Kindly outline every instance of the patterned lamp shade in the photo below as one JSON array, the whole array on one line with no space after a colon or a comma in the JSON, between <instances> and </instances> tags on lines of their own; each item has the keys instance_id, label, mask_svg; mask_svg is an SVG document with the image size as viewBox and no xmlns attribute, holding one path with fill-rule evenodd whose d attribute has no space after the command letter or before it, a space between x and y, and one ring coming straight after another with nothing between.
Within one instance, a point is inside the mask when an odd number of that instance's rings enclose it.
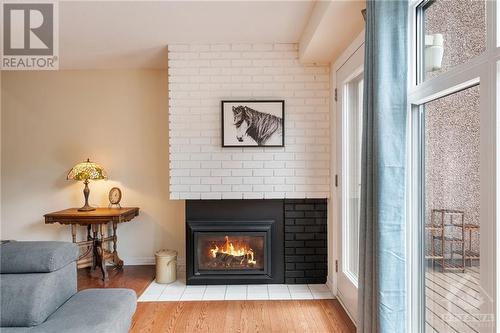
<instances>
[{"instance_id":1,"label":"patterned lamp shade","mask_svg":"<svg viewBox=\"0 0 500 333\"><path fill-rule=\"evenodd\" d=\"M75 180L79 181L92 180L97 180L106 179L107 175L103 167L96 163L92 162L87 158L87 161L76 165L70 170L67 176L67 180Z\"/></svg>"}]
</instances>

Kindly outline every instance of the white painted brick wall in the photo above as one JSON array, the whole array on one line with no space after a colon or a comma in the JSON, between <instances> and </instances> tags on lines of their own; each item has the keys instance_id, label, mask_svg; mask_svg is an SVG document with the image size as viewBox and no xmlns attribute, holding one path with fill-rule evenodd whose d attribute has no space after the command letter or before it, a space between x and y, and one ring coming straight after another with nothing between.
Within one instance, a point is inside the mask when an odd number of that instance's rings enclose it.
<instances>
[{"instance_id":1,"label":"white painted brick wall","mask_svg":"<svg viewBox=\"0 0 500 333\"><path fill-rule=\"evenodd\" d=\"M172 199L248 199L271 198L329 198L330 175L329 170L330 151L329 142L329 105L330 95L328 66L301 65L298 60L298 48L296 44L265 44L215 44L191 45L183 44L169 45L168 50L170 145L170 195ZM221 118L220 101L232 99L285 99L285 148L221 148Z\"/></svg>"}]
</instances>

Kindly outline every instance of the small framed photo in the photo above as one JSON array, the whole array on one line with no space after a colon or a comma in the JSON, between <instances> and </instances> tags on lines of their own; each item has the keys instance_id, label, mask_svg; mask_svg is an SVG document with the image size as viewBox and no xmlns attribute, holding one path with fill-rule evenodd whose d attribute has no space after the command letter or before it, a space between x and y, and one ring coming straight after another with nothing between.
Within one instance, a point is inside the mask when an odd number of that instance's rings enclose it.
<instances>
[{"instance_id":1,"label":"small framed photo","mask_svg":"<svg viewBox=\"0 0 500 333\"><path fill-rule=\"evenodd\" d=\"M221 101L222 121L222 147L284 147L284 134L285 130L284 125L284 100L251 100L247 101L243 100Z\"/></svg>"}]
</instances>

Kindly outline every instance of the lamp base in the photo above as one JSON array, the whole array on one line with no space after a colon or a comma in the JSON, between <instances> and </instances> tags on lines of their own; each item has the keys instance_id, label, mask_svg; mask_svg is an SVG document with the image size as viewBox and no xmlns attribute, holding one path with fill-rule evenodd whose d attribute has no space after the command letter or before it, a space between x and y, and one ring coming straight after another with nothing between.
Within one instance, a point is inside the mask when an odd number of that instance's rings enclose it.
<instances>
[{"instance_id":1,"label":"lamp base","mask_svg":"<svg viewBox=\"0 0 500 333\"><path fill-rule=\"evenodd\" d=\"M93 207L88 205L87 203L86 205L85 205L82 207L78 209L78 211L82 212L93 211L97 209Z\"/></svg>"},{"instance_id":2,"label":"lamp base","mask_svg":"<svg viewBox=\"0 0 500 333\"><path fill-rule=\"evenodd\" d=\"M96 208L93 207L88 204L88 199L90 191L88 186L89 182L88 179L85 179L84 184L84 194L85 202L84 206L78 209L78 211L83 212L94 211Z\"/></svg>"}]
</instances>

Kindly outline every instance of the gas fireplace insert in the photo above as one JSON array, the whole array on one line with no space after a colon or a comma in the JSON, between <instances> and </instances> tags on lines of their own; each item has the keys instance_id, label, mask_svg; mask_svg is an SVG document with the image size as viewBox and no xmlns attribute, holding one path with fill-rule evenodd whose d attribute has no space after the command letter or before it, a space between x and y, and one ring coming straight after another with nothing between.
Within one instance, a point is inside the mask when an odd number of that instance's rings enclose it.
<instances>
[{"instance_id":1,"label":"gas fireplace insert","mask_svg":"<svg viewBox=\"0 0 500 333\"><path fill-rule=\"evenodd\" d=\"M201 233L195 235L195 248L197 252L195 255L195 267L198 272L203 271L208 273L215 272L223 272L227 271L251 273L260 273L266 271L267 258L265 251L271 245L266 243L267 238L265 232L248 232L238 233L233 232Z\"/></svg>"},{"instance_id":2,"label":"gas fireplace insert","mask_svg":"<svg viewBox=\"0 0 500 333\"><path fill-rule=\"evenodd\" d=\"M244 221L232 221L187 221L188 238L187 243L188 247L187 278L187 284L221 284L278 283L282 283L282 275L272 271L274 262L273 257L273 234L274 220ZM273 274L281 275L281 279L277 280Z\"/></svg>"},{"instance_id":3,"label":"gas fireplace insert","mask_svg":"<svg viewBox=\"0 0 500 333\"><path fill-rule=\"evenodd\" d=\"M195 218L190 218L189 207L187 213L186 230L187 260L186 258L187 284L241 284L264 283L284 283L283 237L282 220L273 215L261 210L253 214L254 219L242 219L237 210L231 215L232 209L225 210L226 214L218 214L214 217L212 213L221 211L212 207L203 219ZM200 216L200 207L197 207L196 215Z\"/></svg>"}]
</instances>

